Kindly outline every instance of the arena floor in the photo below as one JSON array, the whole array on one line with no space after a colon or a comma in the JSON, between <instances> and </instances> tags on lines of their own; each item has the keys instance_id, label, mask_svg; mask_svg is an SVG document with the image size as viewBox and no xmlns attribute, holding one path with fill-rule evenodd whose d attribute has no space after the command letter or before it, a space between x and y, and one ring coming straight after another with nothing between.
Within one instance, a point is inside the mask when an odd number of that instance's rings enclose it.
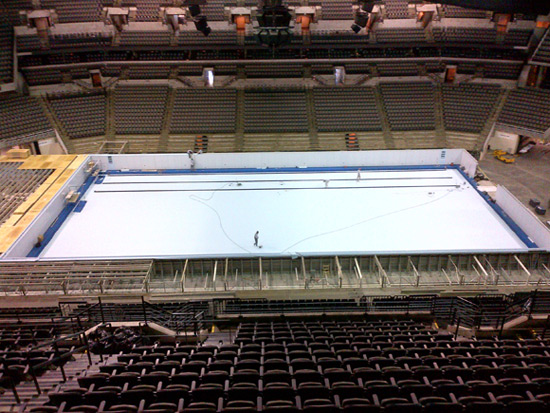
<instances>
[{"instance_id":1,"label":"arena floor","mask_svg":"<svg viewBox=\"0 0 550 413\"><path fill-rule=\"evenodd\" d=\"M150 174L142 173L108 174L94 183L83 196L83 202L68 217L39 255L44 258L154 257L207 257L319 255L469 251L524 251L528 249L517 235L457 170L408 170L380 170L313 172L304 171L279 173L266 170L253 173L196 173ZM254 247L254 233L259 230L259 245Z\"/></svg>"}]
</instances>

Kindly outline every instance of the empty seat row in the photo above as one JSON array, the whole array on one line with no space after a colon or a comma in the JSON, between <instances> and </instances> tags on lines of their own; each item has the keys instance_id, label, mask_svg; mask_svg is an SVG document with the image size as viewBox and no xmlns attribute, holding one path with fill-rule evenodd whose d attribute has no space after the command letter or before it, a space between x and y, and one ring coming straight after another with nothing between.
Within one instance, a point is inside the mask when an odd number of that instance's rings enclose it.
<instances>
[{"instance_id":1,"label":"empty seat row","mask_svg":"<svg viewBox=\"0 0 550 413\"><path fill-rule=\"evenodd\" d=\"M407 83L388 82L380 84L380 89L384 102L384 108L386 112L391 129L396 131L403 130L431 130L435 129L435 94L433 84L425 82Z\"/></svg>"},{"instance_id":2,"label":"empty seat row","mask_svg":"<svg viewBox=\"0 0 550 413\"><path fill-rule=\"evenodd\" d=\"M0 116L3 120L0 124L0 139L14 138L27 135L47 132L53 130L42 109L36 99L32 97L15 94L11 94L0 97Z\"/></svg>"},{"instance_id":3,"label":"empty seat row","mask_svg":"<svg viewBox=\"0 0 550 413\"><path fill-rule=\"evenodd\" d=\"M237 95L235 90L197 89L177 89L174 101L172 120L170 127L170 133L234 133L236 125L236 99Z\"/></svg>"},{"instance_id":4,"label":"empty seat row","mask_svg":"<svg viewBox=\"0 0 550 413\"><path fill-rule=\"evenodd\" d=\"M498 122L516 127L530 129L541 132L546 131L550 126L550 92L546 90L531 88L520 88L510 92L498 119Z\"/></svg>"},{"instance_id":5,"label":"empty seat row","mask_svg":"<svg viewBox=\"0 0 550 413\"><path fill-rule=\"evenodd\" d=\"M159 134L162 128L169 88L166 86L116 86L114 93L115 111L114 109L116 134Z\"/></svg>"},{"instance_id":6,"label":"empty seat row","mask_svg":"<svg viewBox=\"0 0 550 413\"><path fill-rule=\"evenodd\" d=\"M76 138L105 135L106 127L106 99L104 94L99 95L79 96L74 96L63 98L50 99L50 103L57 117L61 122L67 134L72 138Z\"/></svg>"},{"instance_id":7,"label":"empty seat row","mask_svg":"<svg viewBox=\"0 0 550 413\"><path fill-rule=\"evenodd\" d=\"M477 133L481 132L490 115L494 109L500 93L500 87L496 85L459 84L461 85L442 85L443 111L445 125L446 129Z\"/></svg>"}]
</instances>

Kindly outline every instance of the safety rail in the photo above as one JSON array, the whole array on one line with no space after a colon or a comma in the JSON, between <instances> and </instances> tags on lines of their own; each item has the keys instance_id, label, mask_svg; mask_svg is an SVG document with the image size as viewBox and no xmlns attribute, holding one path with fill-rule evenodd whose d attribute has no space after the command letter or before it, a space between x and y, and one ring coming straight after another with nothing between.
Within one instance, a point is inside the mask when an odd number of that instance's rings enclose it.
<instances>
[{"instance_id":1,"label":"safety rail","mask_svg":"<svg viewBox=\"0 0 550 413\"><path fill-rule=\"evenodd\" d=\"M196 312L194 308L190 308L186 305L175 311L170 311L162 308L155 304L142 300L145 321L151 321L174 331L178 336L181 332L186 336L190 332L197 336L204 327L205 317L205 312L203 311Z\"/></svg>"},{"instance_id":2,"label":"safety rail","mask_svg":"<svg viewBox=\"0 0 550 413\"><path fill-rule=\"evenodd\" d=\"M536 290L529 293L514 294L509 296L501 295L480 295L473 297L426 295L364 296L358 300L348 299L279 300L257 299L217 299L213 301L213 317L218 319L235 316L252 316L265 315L271 317L295 313L298 315L307 313L330 314L341 313L363 315L406 314L430 315L435 319L453 326L481 329L502 330L506 323L521 316L550 313L550 292Z\"/></svg>"},{"instance_id":3,"label":"safety rail","mask_svg":"<svg viewBox=\"0 0 550 413\"><path fill-rule=\"evenodd\" d=\"M183 334L185 335L190 334L198 335L199 332L204 329L209 316L208 312L191 302L186 302L177 306L177 308L171 311L163 307L159 304L152 303L147 301L142 297L140 302L126 303L107 303L98 296L98 302L92 304L72 302L73 305L79 304L74 312L65 318L74 319L77 325L88 328L95 325L121 321L140 322L147 323L152 322L174 331L176 335Z\"/></svg>"}]
</instances>

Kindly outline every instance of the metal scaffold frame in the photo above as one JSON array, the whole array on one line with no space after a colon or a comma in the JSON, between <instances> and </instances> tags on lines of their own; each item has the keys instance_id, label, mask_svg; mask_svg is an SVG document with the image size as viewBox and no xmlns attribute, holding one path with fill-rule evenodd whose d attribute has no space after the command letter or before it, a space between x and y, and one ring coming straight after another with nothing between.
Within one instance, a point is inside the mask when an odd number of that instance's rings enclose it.
<instances>
[{"instance_id":1,"label":"metal scaffold frame","mask_svg":"<svg viewBox=\"0 0 550 413\"><path fill-rule=\"evenodd\" d=\"M143 294L156 295L173 295L207 293L222 296L258 291L268 292L297 291L313 293L338 290L344 292L358 289L370 293L403 293L479 291L507 292L516 289L550 288L550 253L544 252L524 253L459 254L447 255L441 254L345 256L226 258L218 259L144 260L46 261L37 262L13 261L0 263L0 295L65 295L108 294L127 295Z\"/></svg>"}]
</instances>

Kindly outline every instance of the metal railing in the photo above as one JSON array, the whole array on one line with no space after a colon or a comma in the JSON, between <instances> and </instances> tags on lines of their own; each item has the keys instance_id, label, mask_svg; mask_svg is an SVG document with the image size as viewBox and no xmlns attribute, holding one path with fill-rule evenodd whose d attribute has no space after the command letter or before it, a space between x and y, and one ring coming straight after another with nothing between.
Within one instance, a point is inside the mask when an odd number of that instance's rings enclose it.
<instances>
[{"instance_id":1,"label":"metal railing","mask_svg":"<svg viewBox=\"0 0 550 413\"><path fill-rule=\"evenodd\" d=\"M97 303L89 304L70 315L79 328L108 322L125 320L130 321L154 322L177 332L199 332L210 322L232 315L256 315L261 314L274 316L293 313L355 313L364 314L375 313L428 314L439 320L455 325L458 319L463 327L474 328L498 328L503 324L522 315L528 315L550 313L550 291L535 290L531 292L508 295L488 295L484 294L471 297L453 296L441 296L434 294L380 296L364 296L358 299L317 299L285 300L220 298L196 302L192 301L182 301L179 306L175 303L150 303L142 297L141 301L131 304L105 303L99 297ZM59 320L68 319L59 316Z\"/></svg>"},{"instance_id":2,"label":"metal railing","mask_svg":"<svg viewBox=\"0 0 550 413\"><path fill-rule=\"evenodd\" d=\"M41 372L52 366L60 369L62 376L62 382L67 382L67 375L65 371L64 364L72 358L73 354L85 352L88 359L88 365L91 366L92 362L90 351L89 342L84 330L72 334L64 335L31 347L25 350L26 363L24 367L23 375L31 375L37 393L39 396L42 392L38 378ZM8 385L12 391L15 399L18 404L21 402L17 389L17 384L18 380L8 371L7 373ZM37 363L31 358L31 354L35 353L43 349L54 352L45 360ZM76 341L69 349L64 349L60 344Z\"/></svg>"},{"instance_id":3,"label":"metal railing","mask_svg":"<svg viewBox=\"0 0 550 413\"><path fill-rule=\"evenodd\" d=\"M89 328L96 325L119 321L138 321L146 324L152 322L169 329L179 335L181 334L186 335L190 334L197 335L205 328L208 321L208 315L206 311L197 308L189 302L185 302L173 311L168 310L160 305L148 302L142 297L140 302L129 304L124 307L117 303L106 303L98 296L98 302L92 304L80 303L85 306L64 319L71 319L79 326Z\"/></svg>"}]
</instances>

